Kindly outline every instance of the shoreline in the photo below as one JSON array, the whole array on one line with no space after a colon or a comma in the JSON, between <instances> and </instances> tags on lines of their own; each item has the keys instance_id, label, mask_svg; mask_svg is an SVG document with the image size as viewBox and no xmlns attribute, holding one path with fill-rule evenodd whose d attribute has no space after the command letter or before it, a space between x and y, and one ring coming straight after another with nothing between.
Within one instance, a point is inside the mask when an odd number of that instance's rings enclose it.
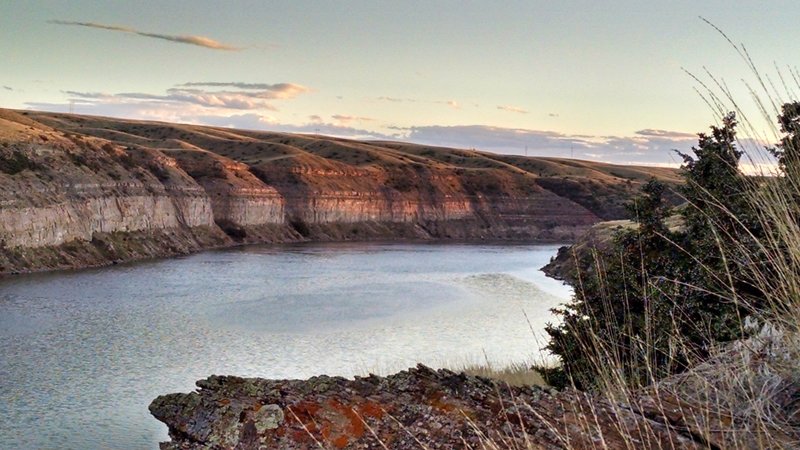
<instances>
[{"instance_id":1,"label":"shoreline","mask_svg":"<svg viewBox=\"0 0 800 450\"><path fill-rule=\"evenodd\" d=\"M428 239L424 238L415 239L411 238L400 237L396 238L356 239L338 240L322 240L312 239L278 242L237 242L222 245L203 247L194 250L161 255L146 256L122 260L110 260L95 264L89 264L71 267L60 267L13 271L0 271L0 281L28 275L81 272L85 270L100 269L113 266L123 266L151 261L166 260L194 255L199 253L230 250L251 247L272 247L276 248L309 245L379 244L454 245L509 245L514 246L521 245L550 245L569 246L573 244L562 239L532 239L514 238L504 239L500 238L480 239L447 238L437 237ZM558 279L549 274L547 275L551 278ZM91 244L87 240L86 244Z\"/></svg>"}]
</instances>

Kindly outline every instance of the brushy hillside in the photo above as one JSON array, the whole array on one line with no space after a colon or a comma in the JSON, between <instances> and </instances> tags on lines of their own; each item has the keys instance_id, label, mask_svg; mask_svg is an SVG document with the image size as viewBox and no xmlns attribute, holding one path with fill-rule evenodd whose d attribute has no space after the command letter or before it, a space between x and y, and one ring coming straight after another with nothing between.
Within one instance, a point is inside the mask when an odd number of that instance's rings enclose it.
<instances>
[{"instance_id":1,"label":"brushy hillside","mask_svg":"<svg viewBox=\"0 0 800 450\"><path fill-rule=\"evenodd\" d=\"M0 139L8 133L8 128L16 131L15 137L38 133L46 137L53 133L81 138L99 138L125 148L144 148L160 151L193 168L189 172L195 176L222 177L222 167L239 163L246 165L253 174L276 186L293 184L306 173L311 172L373 175L367 178L332 181L307 177L310 187L324 188L326 183L365 184L379 180L382 186L401 191L422 188L418 185L430 180L416 174L422 167L434 174L458 174L465 191L472 193L502 193L511 194L544 189L582 205L602 219L610 220L625 216L624 204L643 183L654 177L666 183L678 183L680 179L675 169L669 168L612 165L604 163L556 158L511 156L478 151L447 148L396 142L350 140L323 136L254 131L65 114L4 110L0 116L7 119L0 128Z\"/></svg>"},{"instance_id":2,"label":"brushy hillside","mask_svg":"<svg viewBox=\"0 0 800 450\"><path fill-rule=\"evenodd\" d=\"M531 158L391 142L366 142L318 136L226 129L222 128L0 109L0 249L0 273L93 266L240 244L273 242L412 239L570 241L599 221L626 217L623 206L650 177L671 185L679 182L675 169L625 166L548 158Z\"/></svg>"}]
</instances>

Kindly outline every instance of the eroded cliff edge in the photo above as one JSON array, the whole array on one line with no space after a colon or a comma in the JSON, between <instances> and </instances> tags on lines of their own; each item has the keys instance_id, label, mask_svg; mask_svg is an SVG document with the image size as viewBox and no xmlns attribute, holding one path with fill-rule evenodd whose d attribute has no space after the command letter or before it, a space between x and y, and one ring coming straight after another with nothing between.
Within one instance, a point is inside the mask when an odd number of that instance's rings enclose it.
<instances>
[{"instance_id":1,"label":"eroded cliff edge","mask_svg":"<svg viewBox=\"0 0 800 450\"><path fill-rule=\"evenodd\" d=\"M623 203L651 176L670 183L678 182L674 169L631 167L549 158L529 158L391 142L360 142L326 137L240 130L0 109L0 273L92 266L239 244L312 240L432 239L569 241L599 221L624 217Z\"/></svg>"}]
</instances>

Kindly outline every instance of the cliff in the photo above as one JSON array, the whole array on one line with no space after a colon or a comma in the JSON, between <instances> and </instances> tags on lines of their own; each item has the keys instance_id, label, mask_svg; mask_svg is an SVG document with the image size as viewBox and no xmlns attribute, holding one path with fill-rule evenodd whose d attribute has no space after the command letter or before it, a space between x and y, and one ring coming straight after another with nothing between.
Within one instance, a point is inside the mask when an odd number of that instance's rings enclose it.
<instances>
[{"instance_id":1,"label":"cliff","mask_svg":"<svg viewBox=\"0 0 800 450\"><path fill-rule=\"evenodd\" d=\"M392 239L521 239L547 241L570 241L598 221L623 217L622 204L651 176L675 184L678 174L672 169L618 166L552 158L529 158L391 142L362 142L327 137L250 131L39 112L0 110L0 273L91 266L238 244L313 240Z\"/></svg>"}]
</instances>

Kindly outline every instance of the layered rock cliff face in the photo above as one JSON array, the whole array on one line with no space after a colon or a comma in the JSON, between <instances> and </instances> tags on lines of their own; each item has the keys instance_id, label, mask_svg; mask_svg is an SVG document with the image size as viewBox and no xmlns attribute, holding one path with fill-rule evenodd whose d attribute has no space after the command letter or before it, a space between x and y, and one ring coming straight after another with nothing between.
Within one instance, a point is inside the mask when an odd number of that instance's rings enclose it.
<instances>
[{"instance_id":1,"label":"layered rock cliff face","mask_svg":"<svg viewBox=\"0 0 800 450\"><path fill-rule=\"evenodd\" d=\"M0 273L97 265L242 243L323 240L411 238L569 240L601 219L619 218L622 204L651 175L673 183L676 173L668 169L626 167L546 158L525 158L398 143L350 141L325 137L248 131L59 114L0 110Z\"/></svg>"}]
</instances>

